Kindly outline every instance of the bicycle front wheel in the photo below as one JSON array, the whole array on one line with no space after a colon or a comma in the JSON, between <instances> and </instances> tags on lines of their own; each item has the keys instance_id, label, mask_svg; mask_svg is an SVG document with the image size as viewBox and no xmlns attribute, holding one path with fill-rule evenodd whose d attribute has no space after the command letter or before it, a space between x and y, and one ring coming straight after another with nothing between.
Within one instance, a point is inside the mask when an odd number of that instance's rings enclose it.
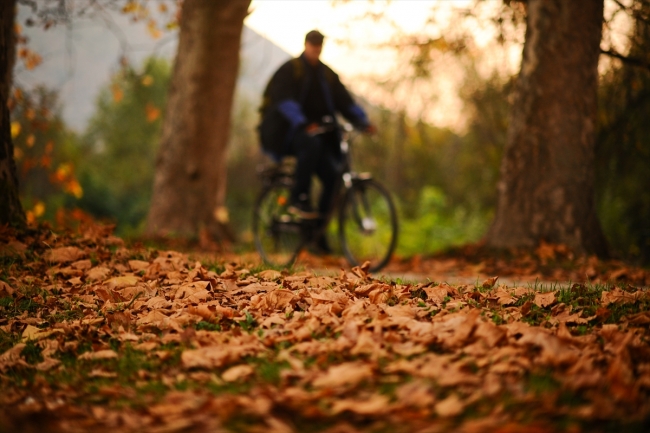
<instances>
[{"instance_id":1,"label":"bicycle front wheel","mask_svg":"<svg viewBox=\"0 0 650 433\"><path fill-rule=\"evenodd\" d=\"M376 272L387 264L396 246L398 226L396 209L388 191L379 183L371 179L355 181L345 195L339 214L339 235L342 249L347 259L352 266L360 265L366 261L370 261L370 272Z\"/></svg>"},{"instance_id":2,"label":"bicycle front wheel","mask_svg":"<svg viewBox=\"0 0 650 433\"><path fill-rule=\"evenodd\" d=\"M299 221L295 220L287 211L290 195L290 188L288 184L280 183L275 183L262 192L258 198L254 209L253 220L253 231L256 247L261 257L267 264L278 267L290 266L296 258L303 244L302 228Z\"/></svg>"}]
</instances>

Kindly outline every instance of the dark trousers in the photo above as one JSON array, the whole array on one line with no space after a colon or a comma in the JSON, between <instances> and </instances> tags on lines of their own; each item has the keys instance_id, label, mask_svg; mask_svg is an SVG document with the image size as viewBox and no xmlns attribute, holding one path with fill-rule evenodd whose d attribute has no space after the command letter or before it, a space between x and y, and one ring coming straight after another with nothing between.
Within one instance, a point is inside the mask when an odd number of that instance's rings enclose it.
<instances>
[{"instance_id":1,"label":"dark trousers","mask_svg":"<svg viewBox=\"0 0 650 433\"><path fill-rule=\"evenodd\" d=\"M295 175L295 184L291 196L292 201L300 201L307 200L310 196L312 178L314 174L320 179L323 188L318 205L318 210L321 215L326 215L332 206L334 193L338 185L340 174L341 158L339 141L335 133L327 133L319 135L311 136L303 131L298 131L290 144L290 153L297 157L297 163Z\"/></svg>"}]
</instances>

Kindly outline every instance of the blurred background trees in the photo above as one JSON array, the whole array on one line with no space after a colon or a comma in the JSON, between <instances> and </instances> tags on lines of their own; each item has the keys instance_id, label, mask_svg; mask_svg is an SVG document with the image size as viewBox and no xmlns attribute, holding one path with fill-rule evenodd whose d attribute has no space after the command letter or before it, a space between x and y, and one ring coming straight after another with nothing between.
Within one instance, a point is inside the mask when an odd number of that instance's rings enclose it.
<instances>
[{"instance_id":1,"label":"blurred background trees","mask_svg":"<svg viewBox=\"0 0 650 433\"><path fill-rule=\"evenodd\" d=\"M388 184L399 204L402 226L398 255L429 254L454 245L480 241L494 216L499 169L505 143L516 73L484 65L495 53L479 49L465 23L478 22L493 28L494 42L508 50L521 50L526 12L524 3L514 2L481 2L460 11L448 27L439 27L439 33L407 35L396 41L402 61L390 77L344 77L345 83L364 90L359 98L380 130L377 138L362 137L354 144L355 159L358 171L370 171ZM119 235L135 238L143 234L144 222L151 200L155 155L158 149L171 67L170 58L154 55L144 61L127 63L116 69L96 100L93 116L85 130L74 132L62 120L56 88L22 89L22 101L15 97L11 119L22 126L14 139L24 207L31 219L56 221L57 209L78 209L99 218L116 222ZM609 45L607 30L601 47L610 53L600 57L598 132L596 147L596 202L599 219L615 256L650 263L650 198L647 171L650 161L649 132L650 96L648 0L631 0L627 2L606 1L607 26L616 17L629 17L622 44ZM255 58L243 58L232 117L227 160L228 191L226 199L232 225L240 240L235 248L250 248L249 217L258 185L255 168L266 160L259 152L256 135L257 109L253 79L271 72L261 72ZM460 78L459 90L461 127L438 127L429 117L418 115L428 106L440 104L438 86L428 90L420 85L431 81L445 87L437 72L450 70ZM34 107L47 106L48 131L39 130L30 123L26 100ZM481 14L479 9L497 4L488 14ZM49 155L51 163L43 167L43 156Z\"/></svg>"}]
</instances>

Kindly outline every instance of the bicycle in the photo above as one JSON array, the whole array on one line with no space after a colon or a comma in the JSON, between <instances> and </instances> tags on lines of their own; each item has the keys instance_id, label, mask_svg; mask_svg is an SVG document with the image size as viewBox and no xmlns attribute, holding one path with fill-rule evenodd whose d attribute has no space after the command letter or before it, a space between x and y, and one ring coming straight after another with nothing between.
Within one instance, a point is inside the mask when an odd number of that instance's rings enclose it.
<instances>
[{"instance_id":1,"label":"bicycle","mask_svg":"<svg viewBox=\"0 0 650 433\"><path fill-rule=\"evenodd\" d=\"M343 253L350 265L357 266L370 261L369 272L376 272L387 264L396 246L398 229L397 212L388 190L368 173L357 173L353 171L350 152L350 142L356 137L350 124L340 126L330 125L321 125L315 133L324 133L340 127L342 161L340 183L335 194L334 204L326 217L318 220L306 220L294 216L288 212L290 192L293 185L293 170L286 158L280 163L260 170L259 175L263 183L263 187L255 203L253 215L253 231L256 248L265 263L278 267L291 266L304 248L313 243L323 234L338 208L338 236Z\"/></svg>"}]
</instances>

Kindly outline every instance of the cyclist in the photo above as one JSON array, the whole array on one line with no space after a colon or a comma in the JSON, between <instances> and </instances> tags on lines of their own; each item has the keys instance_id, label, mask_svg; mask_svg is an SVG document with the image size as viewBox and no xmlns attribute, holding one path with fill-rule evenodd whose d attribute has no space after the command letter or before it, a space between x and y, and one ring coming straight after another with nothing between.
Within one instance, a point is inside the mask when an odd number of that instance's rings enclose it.
<instances>
[{"instance_id":1,"label":"cyclist","mask_svg":"<svg viewBox=\"0 0 650 433\"><path fill-rule=\"evenodd\" d=\"M322 134L316 133L323 122L336 123L336 114L340 113L357 128L370 132L375 131L362 108L356 104L334 71L320 61L324 37L318 30L312 30L305 35L304 51L299 57L289 60L278 69L270 80L264 92L262 105L260 109L261 121L258 129L263 150L278 162L285 155L294 155L297 159L294 187L291 193L288 211L298 217L305 219L315 219L325 216L329 212L339 175L340 139L337 127ZM310 197L311 181L314 174L319 177L323 187L317 210L312 209ZM323 252L329 253L330 249L324 236L316 242Z\"/></svg>"}]
</instances>

